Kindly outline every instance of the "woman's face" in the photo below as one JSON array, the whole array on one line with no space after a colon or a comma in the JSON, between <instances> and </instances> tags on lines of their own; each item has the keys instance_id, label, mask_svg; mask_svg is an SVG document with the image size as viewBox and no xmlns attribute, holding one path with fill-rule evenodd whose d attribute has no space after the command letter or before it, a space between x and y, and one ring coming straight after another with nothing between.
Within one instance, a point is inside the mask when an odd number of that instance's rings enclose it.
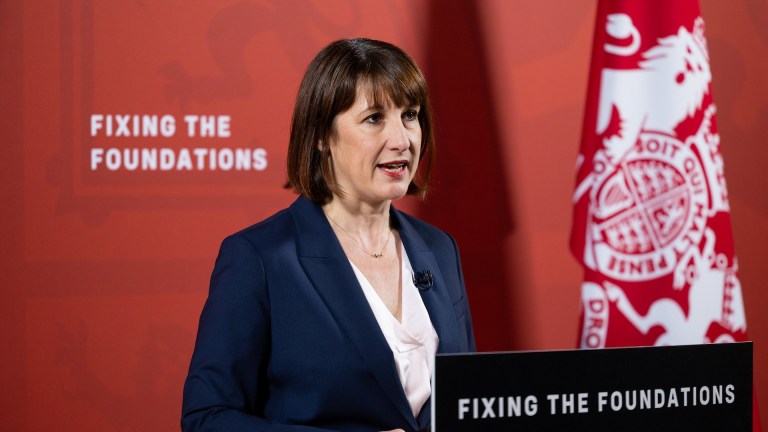
<instances>
[{"instance_id":1,"label":"woman's face","mask_svg":"<svg viewBox=\"0 0 768 432\"><path fill-rule=\"evenodd\" d=\"M346 111L338 114L334 121L334 133L331 139L330 148L335 178L344 193L345 199L376 205L386 201L400 198L404 196L417 169L421 145L421 130L418 118L419 106L397 107L387 99L384 106L375 106L366 86L358 85L356 99L352 106Z\"/></svg>"}]
</instances>

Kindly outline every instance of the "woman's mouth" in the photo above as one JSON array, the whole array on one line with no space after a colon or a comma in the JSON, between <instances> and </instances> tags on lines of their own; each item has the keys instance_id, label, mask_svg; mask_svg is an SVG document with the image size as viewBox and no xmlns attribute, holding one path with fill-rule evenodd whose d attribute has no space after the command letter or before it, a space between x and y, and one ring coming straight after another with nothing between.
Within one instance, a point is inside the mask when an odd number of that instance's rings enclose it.
<instances>
[{"instance_id":1,"label":"woman's mouth","mask_svg":"<svg viewBox=\"0 0 768 432\"><path fill-rule=\"evenodd\" d=\"M408 164L407 161L396 161L394 162L383 163L377 165L377 168L381 169L385 174L393 178L401 178L406 174Z\"/></svg>"}]
</instances>

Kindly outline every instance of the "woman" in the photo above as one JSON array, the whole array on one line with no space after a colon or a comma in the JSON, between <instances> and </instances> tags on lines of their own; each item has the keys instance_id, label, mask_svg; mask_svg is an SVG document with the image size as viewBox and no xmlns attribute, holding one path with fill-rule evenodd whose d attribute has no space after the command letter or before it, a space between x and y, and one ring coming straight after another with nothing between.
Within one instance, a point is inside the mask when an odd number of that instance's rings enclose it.
<instances>
[{"instance_id":1,"label":"woman","mask_svg":"<svg viewBox=\"0 0 768 432\"><path fill-rule=\"evenodd\" d=\"M408 194L424 195L434 143L426 82L413 60L399 48L387 43L363 38L332 42L311 62L299 90L292 122L288 161L288 186L301 195L289 208L224 240L213 272L208 299L201 315L196 345L184 389L182 429L186 431L341 431L424 430L429 428L430 367L435 352L462 352L475 350L470 316L456 244L449 235L392 207L391 202ZM414 179L420 162L422 176Z\"/></svg>"}]
</instances>

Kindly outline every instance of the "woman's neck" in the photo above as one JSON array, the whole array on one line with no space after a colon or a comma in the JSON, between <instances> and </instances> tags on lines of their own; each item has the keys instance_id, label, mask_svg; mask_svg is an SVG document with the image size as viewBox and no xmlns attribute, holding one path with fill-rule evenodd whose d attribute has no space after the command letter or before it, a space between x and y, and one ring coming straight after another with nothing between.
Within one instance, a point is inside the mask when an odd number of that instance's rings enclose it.
<instances>
[{"instance_id":1,"label":"woman's neck","mask_svg":"<svg viewBox=\"0 0 768 432\"><path fill-rule=\"evenodd\" d=\"M341 229L349 234L358 236L362 239L368 239L375 240L389 229L389 214L391 203L390 201L386 201L380 204L374 205L358 201L354 202L347 201L338 197L334 197L330 202L322 206L323 211L332 222L340 226Z\"/></svg>"}]
</instances>

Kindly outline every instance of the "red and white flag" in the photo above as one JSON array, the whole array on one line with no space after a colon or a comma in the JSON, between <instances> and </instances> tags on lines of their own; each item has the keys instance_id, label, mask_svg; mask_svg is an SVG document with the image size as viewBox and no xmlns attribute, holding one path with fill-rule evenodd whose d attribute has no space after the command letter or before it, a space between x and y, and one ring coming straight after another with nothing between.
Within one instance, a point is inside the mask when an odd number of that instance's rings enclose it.
<instances>
[{"instance_id":1,"label":"red and white flag","mask_svg":"<svg viewBox=\"0 0 768 432\"><path fill-rule=\"evenodd\" d=\"M582 307L580 346L586 348L690 344L745 341L747 327L729 216L729 205L711 87L711 73L707 45L698 0L655 1L651 0L599 0L588 94L581 148L578 159L571 249L585 269L585 278L581 289Z\"/></svg>"}]
</instances>

